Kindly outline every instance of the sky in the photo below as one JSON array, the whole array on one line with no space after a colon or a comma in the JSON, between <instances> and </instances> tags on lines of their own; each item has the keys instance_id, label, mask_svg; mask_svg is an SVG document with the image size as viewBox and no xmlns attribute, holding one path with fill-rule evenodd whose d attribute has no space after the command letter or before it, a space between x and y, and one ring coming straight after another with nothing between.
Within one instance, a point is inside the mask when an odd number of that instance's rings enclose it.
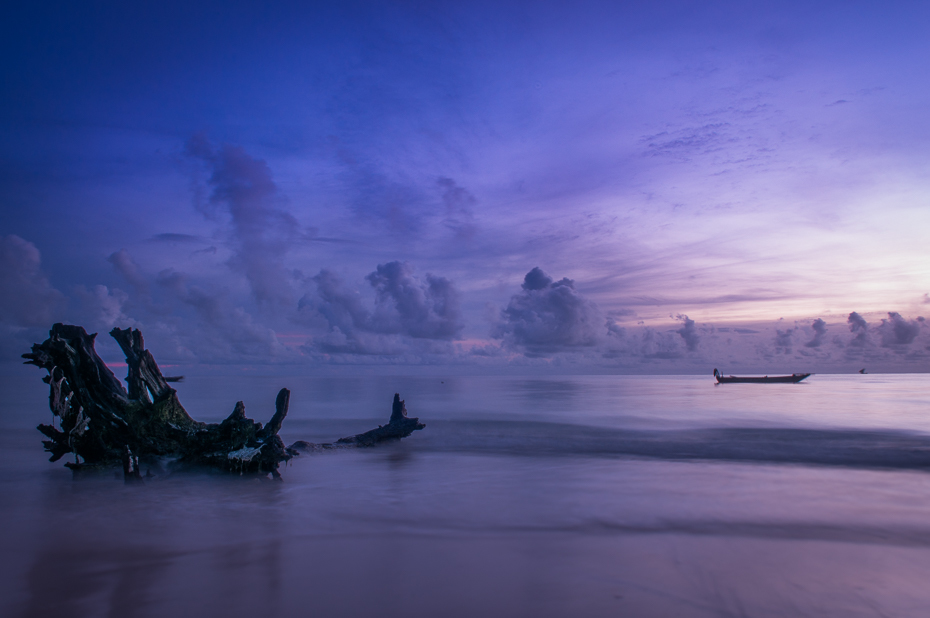
<instances>
[{"instance_id":1,"label":"sky","mask_svg":"<svg viewBox=\"0 0 930 618\"><path fill-rule=\"evenodd\" d=\"M59 320L102 333L118 326L140 328L159 363L192 372L436 371L670 374L770 372L930 372L930 264L927 239L930 222L930 5L919 2L630 2L52 3L37 1L7 8L0 37L0 365L6 371ZM107 361L119 362L118 347L103 335L97 345Z\"/></svg>"}]
</instances>

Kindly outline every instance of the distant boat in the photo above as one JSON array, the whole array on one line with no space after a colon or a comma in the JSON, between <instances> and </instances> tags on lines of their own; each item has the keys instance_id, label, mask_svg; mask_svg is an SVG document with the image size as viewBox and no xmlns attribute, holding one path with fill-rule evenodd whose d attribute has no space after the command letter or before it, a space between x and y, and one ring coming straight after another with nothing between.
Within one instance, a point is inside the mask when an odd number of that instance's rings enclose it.
<instances>
[{"instance_id":1,"label":"distant boat","mask_svg":"<svg viewBox=\"0 0 930 618\"><path fill-rule=\"evenodd\" d=\"M718 384L731 383L798 383L813 374L810 373L796 373L786 376L741 377L737 376L723 376L715 367L714 374Z\"/></svg>"},{"instance_id":2,"label":"distant boat","mask_svg":"<svg viewBox=\"0 0 930 618\"><path fill-rule=\"evenodd\" d=\"M865 374L867 373L865 368L861 369L859 371L860 374Z\"/></svg>"}]
</instances>

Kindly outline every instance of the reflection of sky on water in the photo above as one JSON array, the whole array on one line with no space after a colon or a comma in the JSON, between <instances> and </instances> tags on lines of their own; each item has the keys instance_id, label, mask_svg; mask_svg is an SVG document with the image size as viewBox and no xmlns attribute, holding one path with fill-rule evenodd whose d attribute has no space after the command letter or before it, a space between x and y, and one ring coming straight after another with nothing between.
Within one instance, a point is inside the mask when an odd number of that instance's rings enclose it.
<instances>
[{"instance_id":1,"label":"reflection of sky on water","mask_svg":"<svg viewBox=\"0 0 930 618\"><path fill-rule=\"evenodd\" d=\"M619 595L624 610L690 616L716 616L740 606L752 615L791 610L794 615L844 616L861 601L893 613L925 601L925 587L914 574L930 566L930 532L923 518L927 505L913 497L927 482L921 475L751 466L576 460L468 455L394 453L387 451L331 453L292 463L282 484L218 478L178 477L131 489L107 477L74 483L64 473L27 490L16 517L7 518L20 535L3 544L27 560L4 563L9 586L25 576L26 586L4 596L4 603L28 616L63 613L147 616L197 612L281 616L313 610L328 615L428 616L439 613L555 616L574 611L590 615L613 615Z\"/></svg>"},{"instance_id":2,"label":"reflection of sky on water","mask_svg":"<svg viewBox=\"0 0 930 618\"><path fill-rule=\"evenodd\" d=\"M929 601L922 575L930 566L930 480L925 463L908 468L929 450L924 414L930 395L924 376L884 376L863 384L857 377L821 378L807 384L730 390L691 378L620 379L562 378L553 381L498 378L441 379L341 380L342 389L304 388L319 395L308 410L336 410L336 416L298 414L284 423L283 438L323 441L371 428L373 403L382 400L385 420L389 401L381 391L395 386L428 427L401 442L377 448L313 453L289 462L281 483L186 473L127 487L109 472L75 481L59 463L46 463L33 425L45 398L9 380L2 386L28 409L4 409L0 446L0 517L5 524L0 535L0 609L14 615L300 615L310 611L326 615L451 616L498 615L739 615L856 616L875 611L909 616ZM280 386L274 382L184 382L182 403L232 392L255 403ZM508 393L499 418L469 418L466 412ZM630 417L607 422L615 409Z\"/></svg>"}]
</instances>

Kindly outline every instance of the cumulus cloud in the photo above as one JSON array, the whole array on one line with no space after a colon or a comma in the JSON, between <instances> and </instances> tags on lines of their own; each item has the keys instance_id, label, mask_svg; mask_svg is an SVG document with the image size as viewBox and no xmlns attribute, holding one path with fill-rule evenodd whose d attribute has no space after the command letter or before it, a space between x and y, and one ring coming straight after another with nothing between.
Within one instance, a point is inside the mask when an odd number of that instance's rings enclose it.
<instances>
[{"instance_id":1,"label":"cumulus cloud","mask_svg":"<svg viewBox=\"0 0 930 618\"><path fill-rule=\"evenodd\" d=\"M271 360L283 351L273 331L257 322L243 308L235 306L223 291L212 291L191 283L188 276L172 269L166 269L157 274L156 283L176 300L193 310L199 326L195 329L187 327L176 331L179 336L187 342L187 348L200 350L197 356L203 359L226 360L240 356ZM176 310L176 317L181 317Z\"/></svg>"},{"instance_id":2,"label":"cumulus cloud","mask_svg":"<svg viewBox=\"0 0 930 618\"><path fill-rule=\"evenodd\" d=\"M883 319L881 324L878 328L884 348L899 345L908 345L912 343L920 333L920 322L917 320L909 321L904 318L898 312L888 312L888 319Z\"/></svg>"},{"instance_id":3,"label":"cumulus cloud","mask_svg":"<svg viewBox=\"0 0 930 618\"><path fill-rule=\"evenodd\" d=\"M463 328L457 291L448 279L427 274L424 282L415 277L409 263L393 261L379 267L365 278L375 290L377 300L373 323L377 332L400 333L414 338L437 339L453 339Z\"/></svg>"},{"instance_id":4,"label":"cumulus cloud","mask_svg":"<svg viewBox=\"0 0 930 618\"><path fill-rule=\"evenodd\" d=\"M696 327L695 322L686 315L678 314L677 319L683 322L683 326L676 331L684 341L689 352L693 352L697 349L700 339Z\"/></svg>"},{"instance_id":5,"label":"cumulus cloud","mask_svg":"<svg viewBox=\"0 0 930 618\"><path fill-rule=\"evenodd\" d=\"M336 329L343 333L350 333L357 329L368 329L371 317L369 310L365 308L360 295L357 291L347 288L336 274L325 269L311 279L316 284L317 294L315 299L308 294L299 300L298 309L300 311L309 306L319 312L326 320L331 328Z\"/></svg>"},{"instance_id":6,"label":"cumulus cloud","mask_svg":"<svg viewBox=\"0 0 930 618\"><path fill-rule=\"evenodd\" d=\"M623 337L626 333L626 329L625 329L618 324L615 317L609 316L606 322L606 326L609 336Z\"/></svg>"},{"instance_id":7,"label":"cumulus cloud","mask_svg":"<svg viewBox=\"0 0 930 618\"><path fill-rule=\"evenodd\" d=\"M814 332L814 337L803 345L809 348L819 348L823 343L826 336L827 328L826 322L819 318L812 322L811 327Z\"/></svg>"},{"instance_id":8,"label":"cumulus cloud","mask_svg":"<svg viewBox=\"0 0 930 618\"><path fill-rule=\"evenodd\" d=\"M57 310L65 304L65 296L52 287L41 267L41 254L34 244L15 235L10 235L5 237L0 237L0 320L12 326L21 327L47 326L52 322Z\"/></svg>"},{"instance_id":9,"label":"cumulus cloud","mask_svg":"<svg viewBox=\"0 0 930 618\"><path fill-rule=\"evenodd\" d=\"M236 253L230 261L231 268L245 276L258 303L290 304L293 298L290 277L282 262L291 245L300 235L298 222L290 213L278 207L279 195L266 161L254 158L239 147L223 145L216 149L203 135L195 135L186 144L186 154L204 163L210 175L208 183L212 190L208 200L199 202L200 209L209 216L215 216L219 210L229 214Z\"/></svg>"},{"instance_id":10,"label":"cumulus cloud","mask_svg":"<svg viewBox=\"0 0 930 618\"><path fill-rule=\"evenodd\" d=\"M415 275L413 267L407 263L395 261L380 265L365 278L375 293L374 310L369 310L358 292L347 287L334 272L323 270L311 280L316 286L315 293L308 293L299 301L298 308L305 321L311 321L318 315L326 321L329 331L327 335L314 340L314 344L323 351L356 354L393 354L405 348L402 341L412 339L449 341L458 337L464 326L461 315L459 296L452 282L445 278L427 273L423 279ZM386 335L396 339L384 339Z\"/></svg>"},{"instance_id":11,"label":"cumulus cloud","mask_svg":"<svg viewBox=\"0 0 930 618\"><path fill-rule=\"evenodd\" d=\"M103 330L107 331L115 327L138 326L138 323L124 312L124 306L129 299L128 294L118 289L111 289L104 285L96 285L89 288L82 286L74 287L74 296L80 307L77 313L78 322L90 330Z\"/></svg>"},{"instance_id":12,"label":"cumulus cloud","mask_svg":"<svg viewBox=\"0 0 930 618\"><path fill-rule=\"evenodd\" d=\"M851 332L855 335L849 344L857 347L863 347L869 344L870 340L868 330L868 324L865 319L856 312L851 312L848 317L847 321Z\"/></svg>"},{"instance_id":13,"label":"cumulus cloud","mask_svg":"<svg viewBox=\"0 0 930 618\"><path fill-rule=\"evenodd\" d=\"M597 343L596 328L601 322L600 314L593 302L585 298L574 289L574 282L566 277L556 282L536 266L526 274L521 291L513 296L508 305L501 313L500 320L493 329L492 336L504 340L505 344L523 348L528 355L541 355L562 351L574 350L593 346Z\"/></svg>"},{"instance_id":14,"label":"cumulus cloud","mask_svg":"<svg viewBox=\"0 0 930 618\"><path fill-rule=\"evenodd\" d=\"M669 360L681 358L683 354L680 335L677 331L664 332L650 327L626 330L618 327L608 321L608 340L604 357L610 359L630 358L637 360Z\"/></svg>"},{"instance_id":15,"label":"cumulus cloud","mask_svg":"<svg viewBox=\"0 0 930 618\"><path fill-rule=\"evenodd\" d=\"M143 275L138 266L132 258L128 251L125 248L111 254L107 259L122 276L129 283L141 294L148 295L149 291L149 282Z\"/></svg>"},{"instance_id":16,"label":"cumulus cloud","mask_svg":"<svg viewBox=\"0 0 930 618\"><path fill-rule=\"evenodd\" d=\"M790 354L793 349L793 337L797 329L795 328L783 330L777 329L774 340L775 349L776 353Z\"/></svg>"}]
</instances>

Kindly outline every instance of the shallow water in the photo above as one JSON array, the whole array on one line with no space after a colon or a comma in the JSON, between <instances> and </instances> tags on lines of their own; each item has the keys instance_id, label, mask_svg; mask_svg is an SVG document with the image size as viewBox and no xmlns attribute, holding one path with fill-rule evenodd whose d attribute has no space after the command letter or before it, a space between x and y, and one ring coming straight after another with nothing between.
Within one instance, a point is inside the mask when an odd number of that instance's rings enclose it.
<instances>
[{"instance_id":1,"label":"shallow water","mask_svg":"<svg viewBox=\"0 0 930 618\"><path fill-rule=\"evenodd\" d=\"M268 420L277 388L292 388L291 410L281 434L286 440L328 441L385 423L395 390L428 427L399 443L376 448L308 454L291 461L281 482L198 475L176 475L129 487L109 474L73 481L68 470L46 461L34 425L49 419L43 383L5 379L0 443L2 502L0 614L17 616L374 615L397 616L917 616L930 604L930 375L817 376L800 385L713 385L711 377L407 378L192 378L178 386L181 401L198 420L220 420L240 397L253 419Z\"/></svg>"}]
</instances>

